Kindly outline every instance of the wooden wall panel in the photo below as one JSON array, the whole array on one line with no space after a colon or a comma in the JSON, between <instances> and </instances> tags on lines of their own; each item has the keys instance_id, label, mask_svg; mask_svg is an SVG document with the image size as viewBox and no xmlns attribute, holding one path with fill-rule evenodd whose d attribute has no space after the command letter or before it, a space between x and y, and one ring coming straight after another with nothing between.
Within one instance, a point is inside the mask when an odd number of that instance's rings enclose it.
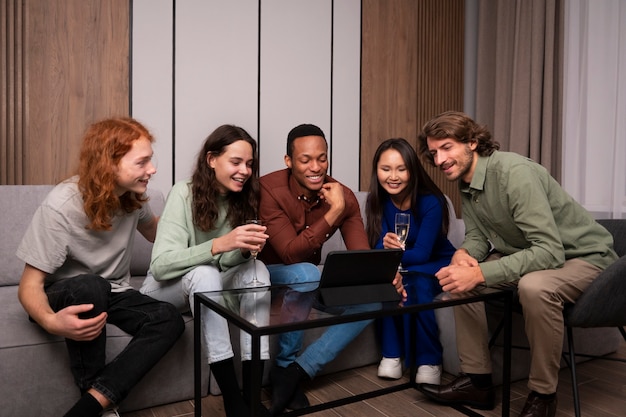
<instances>
[{"instance_id":1,"label":"wooden wall panel","mask_svg":"<svg viewBox=\"0 0 626 417\"><path fill-rule=\"evenodd\" d=\"M417 97L417 119L418 123L417 132L421 132L421 127L435 115L447 110L463 110L464 28L464 0L428 0L418 2L418 34L417 51L419 66L417 85L419 93ZM448 182L442 172L425 162L426 169L445 194L452 198L458 218L460 216L460 199L457 182Z\"/></svg>"},{"instance_id":2,"label":"wooden wall panel","mask_svg":"<svg viewBox=\"0 0 626 417\"><path fill-rule=\"evenodd\" d=\"M446 110L463 110L464 0L363 0L362 83L361 154L361 174L360 189L367 190L370 182L372 157L379 143L389 137L404 137L416 147L418 134L423 124L435 115ZM426 168L443 191L452 198L458 216L460 211L457 183L449 183L439 171L425 163Z\"/></svg>"},{"instance_id":3,"label":"wooden wall panel","mask_svg":"<svg viewBox=\"0 0 626 417\"><path fill-rule=\"evenodd\" d=\"M419 0L363 0L362 13L362 54L361 139L360 190L367 190L370 182L372 158L378 145L383 141L392 137L403 137L410 141L415 138L417 125L417 99L418 91L416 83L418 70L416 49L417 39L417 13Z\"/></svg>"},{"instance_id":4,"label":"wooden wall panel","mask_svg":"<svg viewBox=\"0 0 626 417\"><path fill-rule=\"evenodd\" d=\"M82 135L87 124L106 117L129 114L129 3L125 0L74 0L61 2L41 0L29 0L28 5L28 48L29 130L23 147L27 155L25 180L30 183L58 182L67 176L75 169Z\"/></svg>"},{"instance_id":5,"label":"wooden wall panel","mask_svg":"<svg viewBox=\"0 0 626 417\"><path fill-rule=\"evenodd\" d=\"M59 1L37 0L8 0L3 8L3 23L5 14L4 10L23 8L16 16L14 26L6 26L14 40L17 53L5 54L10 49L3 45L3 55L14 56L12 63L2 61L2 71L14 71L13 78L9 77L9 91L18 91L9 96L2 114L3 121L2 150L12 143L15 150L12 155L3 155L2 163L14 164L17 175L2 177L2 184L48 184L57 183L72 173L76 168L81 138L85 128L89 123L106 117L129 114L129 2L125 0L75 0ZM15 128L4 129L11 122Z\"/></svg>"}]
</instances>

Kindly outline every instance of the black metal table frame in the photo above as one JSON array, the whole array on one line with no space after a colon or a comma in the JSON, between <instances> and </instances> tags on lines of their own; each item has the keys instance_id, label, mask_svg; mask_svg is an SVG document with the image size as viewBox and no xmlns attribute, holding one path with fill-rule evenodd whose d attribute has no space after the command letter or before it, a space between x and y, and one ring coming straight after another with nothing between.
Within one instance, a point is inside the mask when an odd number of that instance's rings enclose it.
<instances>
[{"instance_id":1,"label":"black metal table frame","mask_svg":"<svg viewBox=\"0 0 626 417\"><path fill-rule=\"evenodd\" d=\"M241 330L251 334L252 341L251 374L258 376L251 378L252 404L260 403L261 379L260 340L261 336L327 326L331 325L405 314L410 314L413 322L420 311L449 307L457 305L501 299L504 303L504 335L502 381L502 417L509 417L510 413L511 338L512 334L512 292L506 289L498 291L456 299L439 300L428 303L418 304L386 310L375 310L343 316L339 315L266 327L258 327L241 318L210 298L207 294L218 295L223 292L195 293L194 298L194 375L194 417L201 417L202 379L202 362L201 317L200 311L203 306L212 309ZM303 409L286 412L282 416L298 416L328 409L407 389L416 387L415 379L416 371L415 361L411 361L409 381L392 386L311 406ZM482 416L476 412L462 405L456 405L452 407L469 416ZM415 326L411 326L410 335L410 345L414 354L416 341ZM251 417L257 416L257 407L251 407ZM259 289L248 288L241 291L258 291ZM260 289L267 292L268 286ZM282 286L273 286L274 289Z\"/></svg>"}]
</instances>

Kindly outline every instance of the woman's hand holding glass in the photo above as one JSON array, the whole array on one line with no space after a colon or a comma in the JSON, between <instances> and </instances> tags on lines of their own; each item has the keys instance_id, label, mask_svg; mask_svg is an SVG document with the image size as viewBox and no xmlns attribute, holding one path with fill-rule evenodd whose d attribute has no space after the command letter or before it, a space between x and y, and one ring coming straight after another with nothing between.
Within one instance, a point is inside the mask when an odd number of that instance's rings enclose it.
<instances>
[{"instance_id":1,"label":"woman's hand holding glass","mask_svg":"<svg viewBox=\"0 0 626 417\"><path fill-rule=\"evenodd\" d=\"M265 284L258 280L256 272L256 261L258 254L263 248L265 244L266 240L269 236L264 233L266 230L266 226L263 225L261 219L251 219L246 221L246 227L255 235L251 235L251 241L249 242L252 246L249 250L251 255L253 259L253 277L252 281L246 283L246 285L253 286L265 286ZM262 241L257 244L259 238L258 234L262 234L264 237Z\"/></svg>"},{"instance_id":2,"label":"woman's hand holding glass","mask_svg":"<svg viewBox=\"0 0 626 417\"><path fill-rule=\"evenodd\" d=\"M395 218L395 233L399 242L401 246L402 250L405 250L405 244L408 237L409 230L410 224L410 215L407 213L396 213ZM407 272L403 267L401 263L397 269L401 272Z\"/></svg>"},{"instance_id":3,"label":"woman's hand holding glass","mask_svg":"<svg viewBox=\"0 0 626 417\"><path fill-rule=\"evenodd\" d=\"M387 232L383 238L383 248L388 249L400 249L404 250L404 246L396 234L392 232Z\"/></svg>"},{"instance_id":4,"label":"woman's hand holding glass","mask_svg":"<svg viewBox=\"0 0 626 417\"><path fill-rule=\"evenodd\" d=\"M252 257L256 259L257 255L263 248L269 235L265 234L267 227L263 225L262 221L258 219L251 219L246 221L245 225L239 227L246 229L245 242L246 246L241 248L242 251L247 249Z\"/></svg>"},{"instance_id":5,"label":"woman's hand holding glass","mask_svg":"<svg viewBox=\"0 0 626 417\"><path fill-rule=\"evenodd\" d=\"M262 250L269 235L265 234L266 227L261 225L253 224L244 224L232 229L229 233L213 239L212 252L213 255L239 249L245 255L254 251L258 252Z\"/></svg>"}]
</instances>

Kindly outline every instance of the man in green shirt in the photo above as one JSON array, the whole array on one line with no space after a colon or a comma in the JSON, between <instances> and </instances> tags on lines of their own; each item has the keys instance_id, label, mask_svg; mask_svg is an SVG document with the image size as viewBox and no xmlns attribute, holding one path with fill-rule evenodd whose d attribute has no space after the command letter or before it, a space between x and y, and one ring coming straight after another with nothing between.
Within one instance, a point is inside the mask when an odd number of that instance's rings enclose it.
<instances>
[{"instance_id":1,"label":"man in green shirt","mask_svg":"<svg viewBox=\"0 0 626 417\"><path fill-rule=\"evenodd\" d=\"M611 234L596 222L587 211L565 192L541 165L514 153L498 151L500 145L493 140L488 130L461 112L445 112L427 122L419 136L419 152L443 171L449 181L458 180L462 199L462 212L466 230L464 242L454 255L450 265L441 269L436 275L444 291L452 293L477 293L513 285L517 285L520 302L524 310L525 329L530 343L531 362L528 386L531 391L519 417L553 417L557 407L556 393L564 328L562 310L565 303L574 302L600 272L617 259ZM483 303L472 303L455 307L457 345L463 373L451 383L443 386L422 384L419 389L432 400L449 404L464 404L483 409L492 409L494 405L494 389L492 385L487 323Z\"/></svg>"}]
</instances>

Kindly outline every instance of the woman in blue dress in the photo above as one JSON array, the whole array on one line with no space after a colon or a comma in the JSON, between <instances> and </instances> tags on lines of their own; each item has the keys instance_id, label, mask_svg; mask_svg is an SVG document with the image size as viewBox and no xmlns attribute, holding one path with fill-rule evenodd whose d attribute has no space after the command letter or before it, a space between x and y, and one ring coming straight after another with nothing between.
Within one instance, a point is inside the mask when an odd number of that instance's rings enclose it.
<instances>
[{"instance_id":1,"label":"woman in blue dress","mask_svg":"<svg viewBox=\"0 0 626 417\"><path fill-rule=\"evenodd\" d=\"M373 158L369 195L366 206L367 232L371 248L403 248L404 252L402 259L403 277L408 297L406 304L425 303L432 301L442 290L433 276L440 268L449 264L455 249L448 239L449 213L445 196L428 175L420 162L414 149L404 138L392 138L380 144ZM381 318L381 337L383 357L378 368L378 376L382 378L399 379L403 374L401 356L407 357L409 326L416 325L417 347L415 354L417 369L416 383L440 384L442 356L442 347L439 341L439 332L433 309L418 313L416 323L411 323L410 315ZM410 217L409 233L405 243L401 244L395 232L395 213L408 213Z\"/></svg>"}]
</instances>

